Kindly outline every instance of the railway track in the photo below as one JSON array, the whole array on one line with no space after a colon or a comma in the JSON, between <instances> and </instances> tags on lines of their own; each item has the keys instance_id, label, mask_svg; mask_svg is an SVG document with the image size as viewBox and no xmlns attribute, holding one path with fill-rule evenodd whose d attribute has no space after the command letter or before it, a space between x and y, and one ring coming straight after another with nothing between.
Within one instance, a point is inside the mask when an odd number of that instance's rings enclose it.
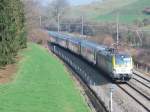
<instances>
[{"instance_id":1,"label":"railway track","mask_svg":"<svg viewBox=\"0 0 150 112\"><path fill-rule=\"evenodd\" d=\"M144 82L146 81L142 81L137 78L133 78L132 80L134 80L139 83L148 88L149 90L150 88L150 83Z\"/></svg>"},{"instance_id":2,"label":"railway track","mask_svg":"<svg viewBox=\"0 0 150 112\"><path fill-rule=\"evenodd\" d=\"M145 76L139 75L141 74L134 73L134 78L130 80L130 81L125 84L127 85L120 86L122 85L118 85L119 87L129 95L137 102L147 111L149 112L150 110L150 81L149 79L144 77Z\"/></svg>"},{"instance_id":3,"label":"railway track","mask_svg":"<svg viewBox=\"0 0 150 112\"><path fill-rule=\"evenodd\" d=\"M140 105L148 112L150 112L150 98L135 87L130 83L125 83L127 84L118 85L116 85L120 88L127 94L132 98Z\"/></svg>"},{"instance_id":4,"label":"railway track","mask_svg":"<svg viewBox=\"0 0 150 112\"><path fill-rule=\"evenodd\" d=\"M67 55L64 55L62 54L60 49L58 50L55 49L54 51L56 55L64 61L66 66L67 66L76 79L80 84L83 88L91 103L88 103L89 106L93 112L108 112L109 110L108 111L106 107L105 107L103 102L101 102L101 101L97 96L94 91L90 88L86 82L81 76L80 78L80 72L82 72L80 68L75 63L74 64L72 59L71 61ZM92 103L92 107L91 105ZM94 106L94 110L93 108Z\"/></svg>"},{"instance_id":5,"label":"railway track","mask_svg":"<svg viewBox=\"0 0 150 112\"><path fill-rule=\"evenodd\" d=\"M142 91L140 92L146 95L144 96L147 96L150 101L150 82L148 77L146 78L143 76L136 74L134 74L134 76L132 80L130 81L131 85L135 86L135 88L136 88L140 91Z\"/></svg>"},{"instance_id":6,"label":"railway track","mask_svg":"<svg viewBox=\"0 0 150 112\"><path fill-rule=\"evenodd\" d=\"M66 63L67 68L69 68L69 69L73 75L80 84L84 90L84 91L88 98L88 104L92 111L93 112L107 112L108 110L104 107L102 103L98 98L94 92L89 86L87 86L86 82L78 75L76 74L78 74L74 68L74 67L71 66L70 63L69 63L65 61Z\"/></svg>"},{"instance_id":7,"label":"railway track","mask_svg":"<svg viewBox=\"0 0 150 112\"><path fill-rule=\"evenodd\" d=\"M134 76L132 80L130 80L130 85L135 86L133 87L139 90L137 91L142 91L140 92L146 96L148 97L146 98L150 100L150 82L148 78L146 78L143 76L136 74L134 74Z\"/></svg>"},{"instance_id":8,"label":"railway track","mask_svg":"<svg viewBox=\"0 0 150 112\"><path fill-rule=\"evenodd\" d=\"M133 89L140 94L142 94L140 95L146 99L146 100L150 101L150 96L144 93L144 91L138 89L137 86L136 84L136 86L132 83L130 82L125 83L131 88Z\"/></svg>"},{"instance_id":9,"label":"railway track","mask_svg":"<svg viewBox=\"0 0 150 112\"><path fill-rule=\"evenodd\" d=\"M148 83L150 83L150 78L149 77L143 76L140 74L134 71L134 75L142 79Z\"/></svg>"},{"instance_id":10,"label":"railway track","mask_svg":"<svg viewBox=\"0 0 150 112\"><path fill-rule=\"evenodd\" d=\"M148 94L146 93L142 90L137 87L136 83L135 83L132 81L126 84L117 85L120 89L124 91L124 93L131 97L131 98L144 108L144 110L145 110L149 112L150 111L149 108L150 107L149 100L149 92ZM67 57L70 56L66 53L66 56L62 55L62 53L58 52L57 51L57 55L67 62L69 65L69 66L73 67L74 71L78 74L82 73L80 72L84 72L86 71L82 71L86 68L82 68L82 62L80 67L76 65L77 63L76 64L76 59L72 57L70 58L73 60L71 60ZM99 98L93 90L92 90L83 77L79 76L79 78L83 80L84 84L87 85L91 92L90 91L90 95L91 93L95 96L97 97L93 98L96 102L100 102L98 103L100 104L96 103L96 105L103 104L105 102L101 102ZM135 78L135 80L133 79L135 81L136 81L145 87L145 88L149 89L149 88L144 85L146 83L149 81L145 80L145 82L139 81L136 80L139 80ZM99 109L97 105L96 108L98 108ZM92 96L91 94L89 97ZM62 52L64 52L63 49ZM144 78L141 79L144 80ZM105 109L108 110L108 108ZM102 105L105 106L107 105ZM68 51L64 51L66 52ZM91 72L93 72L92 70ZM88 78L90 78L89 76ZM143 82L144 84L142 84ZM90 99L92 99L91 97ZM92 100L91 102L93 102ZM97 112L99 112L98 110ZM95 102L94 103L95 105Z\"/></svg>"}]
</instances>

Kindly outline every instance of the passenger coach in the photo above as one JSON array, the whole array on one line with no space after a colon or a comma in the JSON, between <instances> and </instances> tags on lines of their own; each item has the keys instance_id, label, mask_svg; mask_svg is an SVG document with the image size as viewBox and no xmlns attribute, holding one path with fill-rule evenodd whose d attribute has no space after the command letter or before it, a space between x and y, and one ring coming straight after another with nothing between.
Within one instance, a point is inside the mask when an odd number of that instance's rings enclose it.
<instances>
[{"instance_id":1,"label":"passenger coach","mask_svg":"<svg viewBox=\"0 0 150 112\"><path fill-rule=\"evenodd\" d=\"M96 43L90 41L84 40L78 38L63 34L55 32L49 32L51 43L58 45L64 48L69 50L74 53L82 57L88 61L89 62L96 66L100 69L106 72L108 76L112 78L113 80L122 81L127 81L131 79L132 78L133 64L132 57L129 55L125 53L123 53L115 52L115 50L111 48L109 48L103 45L100 45Z\"/></svg>"}]
</instances>

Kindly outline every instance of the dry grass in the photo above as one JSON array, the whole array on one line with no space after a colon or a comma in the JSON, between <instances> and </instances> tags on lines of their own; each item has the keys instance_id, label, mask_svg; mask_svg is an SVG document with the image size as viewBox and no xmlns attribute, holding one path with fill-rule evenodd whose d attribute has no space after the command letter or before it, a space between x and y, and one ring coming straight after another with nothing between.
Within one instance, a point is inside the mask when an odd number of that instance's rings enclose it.
<instances>
[{"instance_id":1,"label":"dry grass","mask_svg":"<svg viewBox=\"0 0 150 112\"><path fill-rule=\"evenodd\" d=\"M0 83L6 83L12 80L12 77L15 72L16 72L16 68L17 68L16 64L10 64L12 65L8 65L0 69Z\"/></svg>"},{"instance_id":2,"label":"dry grass","mask_svg":"<svg viewBox=\"0 0 150 112\"><path fill-rule=\"evenodd\" d=\"M149 50L141 49L137 49L136 59L139 60L137 61L143 64L147 64L146 65L150 66L150 56L149 58L150 55L150 51Z\"/></svg>"},{"instance_id":3,"label":"dry grass","mask_svg":"<svg viewBox=\"0 0 150 112\"><path fill-rule=\"evenodd\" d=\"M40 29L33 29L31 30L30 30L28 34L30 34L28 36L28 38L29 36L28 41L30 41L41 44L46 44L48 39L49 39L48 36L48 35L47 31Z\"/></svg>"},{"instance_id":4,"label":"dry grass","mask_svg":"<svg viewBox=\"0 0 150 112\"><path fill-rule=\"evenodd\" d=\"M9 82L13 80L13 76L16 72L18 67L17 68L17 63L15 63L20 61L19 60L23 57L19 56L16 56L15 62L16 60L16 62L12 64L7 65L0 68L0 84L4 84Z\"/></svg>"}]
</instances>

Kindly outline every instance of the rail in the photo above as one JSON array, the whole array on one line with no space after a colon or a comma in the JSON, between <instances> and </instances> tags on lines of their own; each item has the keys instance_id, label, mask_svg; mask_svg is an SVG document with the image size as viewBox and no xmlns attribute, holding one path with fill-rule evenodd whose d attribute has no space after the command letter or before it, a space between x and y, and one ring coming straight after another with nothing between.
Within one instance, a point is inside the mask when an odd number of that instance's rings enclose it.
<instances>
[{"instance_id":1,"label":"rail","mask_svg":"<svg viewBox=\"0 0 150 112\"><path fill-rule=\"evenodd\" d=\"M82 86L91 103L90 105L88 102L88 104L91 109L92 110L97 112L108 112L108 111L104 104L103 103L98 97L95 93L86 82L87 81L83 81L85 80L81 77L80 76L78 71L81 71L79 67L76 66L78 65L76 65L66 56L59 51L56 46L52 48L52 51L61 59L65 62L67 66L71 71L74 76L79 82ZM93 105L94 109L94 110L92 108ZM91 105L92 103L92 106Z\"/></svg>"}]
</instances>

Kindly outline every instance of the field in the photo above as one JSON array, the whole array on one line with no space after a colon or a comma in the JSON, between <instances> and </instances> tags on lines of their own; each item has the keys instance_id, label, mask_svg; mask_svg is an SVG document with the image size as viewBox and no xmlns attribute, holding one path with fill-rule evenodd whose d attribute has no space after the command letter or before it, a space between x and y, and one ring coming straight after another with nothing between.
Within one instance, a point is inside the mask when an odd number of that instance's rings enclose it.
<instances>
[{"instance_id":1,"label":"field","mask_svg":"<svg viewBox=\"0 0 150 112\"><path fill-rule=\"evenodd\" d=\"M137 20L141 21L145 18L150 18L150 15L145 15L147 14L142 13L143 9L150 6L150 1L148 0L115 0L108 0L103 3L95 3L85 6L75 7L77 8L73 10L75 14L75 16L83 15L87 18L94 21L105 22L115 22L116 20L116 16L118 12L120 14L119 19L121 23L132 23Z\"/></svg>"},{"instance_id":2,"label":"field","mask_svg":"<svg viewBox=\"0 0 150 112\"><path fill-rule=\"evenodd\" d=\"M50 54L43 48L35 44L30 43L29 45L28 43L28 49L22 50L24 51L20 52L21 60L18 64L18 68L17 73L13 75L13 80L10 82L3 84L0 85L0 112L89 112L90 110L88 106L86 104L83 97L81 96L79 91L75 85L75 84L71 79L71 77L65 68L60 62L60 61L55 58Z\"/></svg>"}]
</instances>

